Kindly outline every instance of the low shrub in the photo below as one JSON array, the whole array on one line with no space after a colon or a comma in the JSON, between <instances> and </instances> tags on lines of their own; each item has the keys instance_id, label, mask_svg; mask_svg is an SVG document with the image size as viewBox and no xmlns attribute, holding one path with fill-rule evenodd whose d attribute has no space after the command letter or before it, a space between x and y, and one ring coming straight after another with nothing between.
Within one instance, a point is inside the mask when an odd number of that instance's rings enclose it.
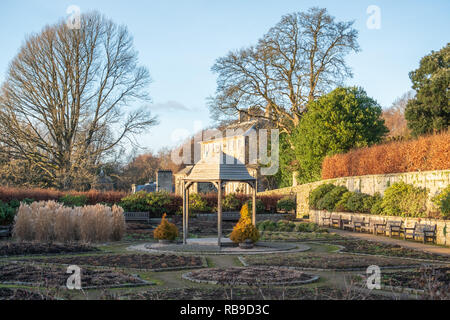
<instances>
[{"instance_id":1,"label":"low shrub","mask_svg":"<svg viewBox=\"0 0 450 320\"><path fill-rule=\"evenodd\" d=\"M63 204L64 206L75 207L80 207L86 205L87 201L87 197L84 195L77 195L67 194L65 195L59 199L59 202Z\"/></svg>"},{"instance_id":2,"label":"low shrub","mask_svg":"<svg viewBox=\"0 0 450 320\"><path fill-rule=\"evenodd\" d=\"M386 215L395 216L422 217L426 217L426 205L428 193L427 189L413 186L413 185L402 182L398 182L393 184L385 190L381 205L382 209L382 214Z\"/></svg>"},{"instance_id":3,"label":"low shrub","mask_svg":"<svg viewBox=\"0 0 450 320\"><path fill-rule=\"evenodd\" d=\"M256 212L257 214L266 212L265 211L265 206L262 200L260 199L256 199ZM247 205L248 205L248 209L249 209L251 213L253 209L252 200L248 200Z\"/></svg>"},{"instance_id":4,"label":"low shrub","mask_svg":"<svg viewBox=\"0 0 450 320\"><path fill-rule=\"evenodd\" d=\"M133 194L131 194L123 198L122 199L119 205L127 212L149 212L155 216L162 216L163 213L176 214L182 204L182 200L181 197L165 192L156 192L148 193L144 191L140 191Z\"/></svg>"},{"instance_id":5,"label":"low shrub","mask_svg":"<svg viewBox=\"0 0 450 320\"><path fill-rule=\"evenodd\" d=\"M193 193L189 195L189 206L190 212L194 213L203 212L210 212L211 208L207 206L207 201L203 198L202 198L200 194L196 193Z\"/></svg>"},{"instance_id":6,"label":"low shrub","mask_svg":"<svg viewBox=\"0 0 450 320\"><path fill-rule=\"evenodd\" d=\"M341 198L335 205L334 211L341 212L348 212L349 210L349 208L347 206L348 199L352 196L352 192L349 191L342 194Z\"/></svg>"},{"instance_id":7,"label":"low shrub","mask_svg":"<svg viewBox=\"0 0 450 320\"><path fill-rule=\"evenodd\" d=\"M225 196L223 200L223 210L228 211L234 211L239 210L239 209L242 205L241 201L236 194L237 193L230 193Z\"/></svg>"},{"instance_id":8,"label":"low shrub","mask_svg":"<svg viewBox=\"0 0 450 320\"><path fill-rule=\"evenodd\" d=\"M358 192L352 192L350 196L347 201L347 207L350 212L369 213L370 213L370 208L371 207L367 208L367 205L369 205L371 200L371 196L367 194Z\"/></svg>"},{"instance_id":9,"label":"low shrub","mask_svg":"<svg viewBox=\"0 0 450 320\"><path fill-rule=\"evenodd\" d=\"M250 240L256 243L259 239L259 232L257 228L252 224L251 216L248 204L244 204L240 212L240 218L238 222L233 229L232 233L230 235L230 239L235 243L241 243L246 240Z\"/></svg>"},{"instance_id":10,"label":"low shrub","mask_svg":"<svg viewBox=\"0 0 450 320\"><path fill-rule=\"evenodd\" d=\"M328 192L329 192L336 187L332 184L322 184L310 192L309 197L309 207L312 209L318 209L317 205L319 200L323 198Z\"/></svg>"},{"instance_id":11,"label":"low shrub","mask_svg":"<svg viewBox=\"0 0 450 320\"><path fill-rule=\"evenodd\" d=\"M448 186L438 194L432 198L432 202L436 205L443 217L444 218L449 218L450 216L450 185L446 185Z\"/></svg>"},{"instance_id":12,"label":"low shrub","mask_svg":"<svg viewBox=\"0 0 450 320\"><path fill-rule=\"evenodd\" d=\"M308 232L306 233L315 232L327 232L327 229L322 228L315 223L305 222L294 222L285 220L281 220L277 222L269 220L258 222L257 226L258 230L263 231L287 232Z\"/></svg>"},{"instance_id":13,"label":"low shrub","mask_svg":"<svg viewBox=\"0 0 450 320\"><path fill-rule=\"evenodd\" d=\"M344 193L348 192L347 188L343 186L337 186L327 193L320 199L317 202L317 207L320 211L321 210L333 211L337 202L339 201Z\"/></svg>"},{"instance_id":14,"label":"low shrub","mask_svg":"<svg viewBox=\"0 0 450 320\"><path fill-rule=\"evenodd\" d=\"M296 200L289 197L285 197L277 201L277 209L281 211L287 212L294 211L296 208Z\"/></svg>"},{"instance_id":15,"label":"low shrub","mask_svg":"<svg viewBox=\"0 0 450 320\"><path fill-rule=\"evenodd\" d=\"M13 230L13 234L18 240L50 242L53 241L65 242L78 241L88 242L115 241L121 240L125 232L125 221L123 213L123 209L115 205L111 207L101 205L78 207L66 207L61 204L54 201L39 201L29 205L24 203L21 204L16 215Z\"/></svg>"},{"instance_id":16,"label":"low shrub","mask_svg":"<svg viewBox=\"0 0 450 320\"><path fill-rule=\"evenodd\" d=\"M164 212L160 225L154 230L153 234L155 239L162 240L168 240L172 241L176 239L178 236L178 230L175 224L169 222L166 217L166 215Z\"/></svg>"}]
</instances>

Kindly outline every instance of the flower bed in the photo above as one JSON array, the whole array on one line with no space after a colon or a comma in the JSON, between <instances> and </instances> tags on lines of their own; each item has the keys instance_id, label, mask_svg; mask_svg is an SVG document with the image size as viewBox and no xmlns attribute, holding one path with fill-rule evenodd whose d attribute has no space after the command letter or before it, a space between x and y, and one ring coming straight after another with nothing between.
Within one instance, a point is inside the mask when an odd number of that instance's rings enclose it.
<instances>
[{"instance_id":1,"label":"flower bed","mask_svg":"<svg viewBox=\"0 0 450 320\"><path fill-rule=\"evenodd\" d=\"M450 267L444 267L442 268L421 268L421 269L412 271L390 272L382 274L382 285L394 287L407 288L428 291L437 291L439 290L442 296L450 300Z\"/></svg>"},{"instance_id":2,"label":"flower bed","mask_svg":"<svg viewBox=\"0 0 450 320\"><path fill-rule=\"evenodd\" d=\"M122 299L143 300L281 300L331 300L388 300L389 297L382 295L377 295L375 291L341 290L334 288L321 286L313 288L298 288L294 287L280 288L269 287L255 288L242 288L238 287L234 288L186 288L158 290L149 290L137 293L130 293L121 296Z\"/></svg>"},{"instance_id":3,"label":"flower bed","mask_svg":"<svg viewBox=\"0 0 450 320\"><path fill-rule=\"evenodd\" d=\"M248 265L255 266L277 266L301 268L343 270L364 270L371 265L377 265L380 267L402 267L420 266L424 262L406 259L387 257L363 256L334 253L292 253L290 254L275 254L263 256L258 255L246 256L245 255L244 260Z\"/></svg>"},{"instance_id":4,"label":"flower bed","mask_svg":"<svg viewBox=\"0 0 450 320\"><path fill-rule=\"evenodd\" d=\"M357 253L369 254L374 255L378 255L413 258L418 259L436 260L441 261L448 262L450 261L450 257L442 255L425 252L407 248L397 245L370 241L360 240L344 240L337 242L333 242L333 244L338 244L344 246L345 248L341 250L342 252Z\"/></svg>"},{"instance_id":5,"label":"flower bed","mask_svg":"<svg viewBox=\"0 0 450 320\"><path fill-rule=\"evenodd\" d=\"M310 275L298 270L294 270L286 268L272 267L265 267L241 267L219 268L212 268L193 271L183 275L183 278L191 281L203 283L215 284L252 285L295 285L309 283L317 280L319 276Z\"/></svg>"},{"instance_id":6,"label":"flower bed","mask_svg":"<svg viewBox=\"0 0 450 320\"><path fill-rule=\"evenodd\" d=\"M72 265L73 264L80 265L108 267L130 268L137 269L145 269L149 270L158 269L165 269L189 267L198 267L203 266L203 258L196 256L186 256L157 254L109 254L107 255L97 255L89 256L85 255L81 256L65 257L53 257L49 258L33 259L35 262Z\"/></svg>"},{"instance_id":7,"label":"flower bed","mask_svg":"<svg viewBox=\"0 0 450 320\"><path fill-rule=\"evenodd\" d=\"M9 263L7 264L0 264L0 283L7 284L30 285L34 286L55 287L65 286L69 275L66 273L67 269L59 266L44 266L32 264L16 263ZM82 288L101 287L113 287L118 286L147 284L144 281L134 276L112 270L102 269L104 270L96 270L83 268L81 271L81 282Z\"/></svg>"},{"instance_id":8,"label":"flower bed","mask_svg":"<svg viewBox=\"0 0 450 320\"><path fill-rule=\"evenodd\" d=\"M263 241L320 241L337 240L346 239L341 236L334 233L318 233L312 232L308 233L304 232L288 232L268 231L264 231L260 233L260 240Z\"/></svg>"},{"instance_id":9,"label":"flower bed","mask_svg":"<svg viewBox=\"0 0 450 320\"><path fill-rule=\"evenodd\" d=\"M9 288L0 288L0 300L53 300L53 298L43 294L25 289L17 288L19 289Z\"/></svg>"},{"instance_id":10,"label":"flower bed","mask_svg":"<svg viewBox=\"0 0 450 320\"><path fill-rule=\"evenodd\" d=\"M0 256L34 255L60 254L77 253L100 251L95 247L91 246L87 244L75 243L68 244L48 243L24 242L0 242Z\"/></svg>"}]
</instances>

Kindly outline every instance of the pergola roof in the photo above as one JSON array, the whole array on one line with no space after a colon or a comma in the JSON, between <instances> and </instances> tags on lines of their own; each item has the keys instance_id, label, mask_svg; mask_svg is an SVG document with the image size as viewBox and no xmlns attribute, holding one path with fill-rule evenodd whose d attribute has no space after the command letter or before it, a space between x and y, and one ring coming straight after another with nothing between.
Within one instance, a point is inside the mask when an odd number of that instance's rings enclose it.
<instances>
[{"instance_id":1,"label":"pergola roof","mask_svg":"<svg viewBox=\"0 0 450 320\"><path fill-rule=\"evenodd\" d=\"M227 181L254 181L257 179L250 175L245 165L240 163L236 164L219 163L219 161L213 162L201 161L195 164L190 173L184 180L189 181L214 181L218 180Z\"/></svg>"}]
</instances>

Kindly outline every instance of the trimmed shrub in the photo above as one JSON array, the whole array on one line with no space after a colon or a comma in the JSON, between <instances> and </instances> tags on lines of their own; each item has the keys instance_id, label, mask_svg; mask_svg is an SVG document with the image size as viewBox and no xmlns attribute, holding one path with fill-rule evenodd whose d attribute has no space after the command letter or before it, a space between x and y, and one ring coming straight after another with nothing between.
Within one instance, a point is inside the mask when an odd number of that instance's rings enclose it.
<instances>
[{"instance_id":1,"label":"trimmed shrub","mask_svg":"<svg viewBox=\"0 0 450 320\"><path fill-rule=\"evenodd\" d=\"M393 142L354 150L347 153L326 157L322 163L322 179L330 179L340 177L408 172L450 169L448 159L450 159L450 131L438 134L426 136L422 136L415 140Z\"/></svg>"},{"instance_id":2,"label":"trimmed shrub","mask_svg":"<svg viewBox=\"0 0 450 320\"><path fill-rule=\"evenodd\" d=\"M171 240L169 241L175 240L178 236L178 230L175 224L169 222L166 217L166 215L164 212L160 225L154 230L153 234L155 239L162 240Z\"/></svg>"},{"instance_id":3,"label":"trimmed shrub","mask_svg":"<svg viewBox=\"0 0 450 320\"><path fill-rule=\"evenodd\" d=\"M256 243L259 239L259 232L257 228L252 224L251 217L248 204L244 204L240 212L240 218L238 222L233 229L232 233L230 235L230 239L235 243L241 243L248 239Z\"/></svg>"},{"instance_id":4,"label":"trimmed shrub","mask_svg":"<svg viewBox=\"0 0 450 320\"><path fill-rule=\"evenodd\" d=\"M397 216L420 217L426 217L426 205L428 193L427 189L418 187L402 182L396 182L385 190L383 199L381 204L382 208L382 214L386 215Z\"/></svg>"},{"instance_id":5,"label":"trimmed shrub","mask_svg":"<svg viewBox=\"0 0 450 320\"><path fill-rule=\"evenodd\" d=\"M350 212L368 213L370 212L370 208L367 209L366 206L370 201L371 196L367 194L358 192L352 192L350 196L347 201L347 207Z\"/></svg>"},{"instance_id":6,"label":"trimmed shrub","mask_svg":"<svg viewBox=\"0 0 450 320\"><path fill-rule=\"evenodd\" d=\"M259 222L257 225L258 230L263 231L291 232L328 232L327 229L322 228L316 224L311 222L293 222L285 220L281 220L277 222L269 220L264 220L266 221Z\"/></svg>"},{"instance_id":7,"label":"trimmed shrub","mask_svg":"<svg viewBox=\"0 0 450 320\"><path fill-rule=\"evenodd\" d=\"M210 212L211 208L207 206L207 201L203 198L197 193L193 193L189 195L189 206L190 212L194 213L199 212Z\"/></svg>"},{"instance_id":8,"label":"trimmed shrub","mask_svg":"<svg viewBox=\"0 0 450 320\"><path fill-rule=\"evenodd\" d=\"M87 201L87 197L84 195L75 195L67 194L65 195L59 199L59 202L63 204L64 206L75 207L80 207L86 205Z\"/></svg>"},{"instance_id":9,"label":"trimmed shrub","mask_svg":"<svg viewBox=\"0 0 450 320\"><path fill-rule=\"evenodd\" d=\"M223 209L229 211L235 211L239 209L242 205L240 200L235 193L230 193L225 196L223 200Z\"/></svg>"},{"instance_id":10,"label":"trimmed shrub","mask_svg":"<svg viewBox=\"0 0 450 320\"><path fill-rule=\"evenodd\" d=\"M337 186L323 196L317 203L317 207L320 211L321 210L333 211L337 202L339 201L344 193L348 192L347 188L343 186Z\"/></svg>"},{"instance_id":11,"label":"trimmed shrub","mask_svg":"<svg viewBox=\"0 0 450 320\"><path fill-rule=\"evenodd\" d=\"M50 242L51 241L67 242L74 241L93 242L108 241L116 241L122 239L125 232L125 221L123 213L123 209L115 205L111 207L101 205L78 207L73 208L64 206L54 201L43 201L39 202L34 202L30 205L23 203L20 206L16 216L13 230L13 234L18 240Z\"/></svg>"},{"instance_id":12,"label":"trimmed shrub","mask_svg":"<svg viewBox=\"0 0 450 320\"><path fill-rule=\"evenodd\" d=\"M277 201L277 208L278 210L287 212L294 211L296 208L296 200L289 197L285 197Z\"/></svg>"},{"instance_id":13,"label":"trimmed shrub","mask_svg":"<svg viewBox=\"0 0 450 320\"><path fill-rule=\"evenodd\" d=\"M262 210L264 211L271 212L274 213L275 211L276 213L278 201L283 197L280 195L262 195L257 197L263 204L264 209Z\"/></svg>"},{"instance_id":14,"label":"trimmed shrub","mask_svg":"<svg viewBox=\"0 0 450 320\"><path fill-rule=\"evenodd\" d=\"M342 194L341 198L335 205L334 211L341 212L346 212L350 211L347 205L348 201L348 199L352 196L352 192L349 191Z\"/></svg>"},{"instance_id":15,"label":"trimmed shrub","mask_svg":"<svg viewBox=\"0 0 450 320\"><path fill-rule=\"evenodd\" d=\"M265 206L262 200L257 198L256 201L256 212L257 214L266 212L265 211ZM249 209L251 213L253 208L252 204L252 200L248 200L247 204Z\"/></svg>"},{"instance_id":16,"label":"trimmed shrub","mask_svg":"<svg viewBox=\"0 0 450 320\"><path fill-rule=\"evenodd\" d=\"M446 185L448 186L437 195L432 198L432 201L438 208L444 219L445 218L449 218L450 216L450 185Z\"/></svg>"},{"instance_id":17,"label":"trimmed shrub","mask_svg":"<svg viewBox=\"0 0 450 320\"><path fill-rule=\"evenodd\" d=\"M127 212L149 212L155 216L162 216L162 214L168 212L171 214L175 214L179 209L182 205L182 201L181 197L165 192L156 192L148 193L144 191L140 191L133 194L128 195L122 199L119 205Z\"/></svg>"},{"instance_id":18,"label":"trimmed shrub","mask_svg":"<svg viewBox=\"0 0 450 320\"><path fill-rule=\"evenodd\" d=\"M312 209L318 209L317 205L319 200L322 199L325 195L336 187L332 184L322 184L310 192L309 197L309 207Z\"/></svg>"}]
</instances>

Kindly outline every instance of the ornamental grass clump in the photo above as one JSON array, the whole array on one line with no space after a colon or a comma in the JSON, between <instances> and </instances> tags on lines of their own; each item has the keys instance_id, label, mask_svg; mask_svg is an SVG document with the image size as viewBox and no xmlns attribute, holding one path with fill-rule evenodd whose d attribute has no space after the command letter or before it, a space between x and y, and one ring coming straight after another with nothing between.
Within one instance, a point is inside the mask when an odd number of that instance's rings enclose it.
<instances>
[{"instance_id":1,"label":"ornamental grass clump","mask_svg":"<svg viewBox=\"0 0 450 320\"><path fill-rule=\"evenodd\" d=\"M154 238L160 240L168 240L172 241L176 239L178 235L178 230L175 224L169 222L166 217L166 214L164 213L160 224L154 231Z\"/></svg>"},{"instance_id":2,"label":"ornamental grass clump","mask_svg":"<svg viewBox=\"0 0 450 320\"><path fill-rule=\"evenodd\" d=\"M71 242L76 241L91 242L114 241L121 240L125 232L126 227L123 213L123 209L115 205L111 207L99 204L94 206L73 207L66 207L61 204L54 201L41 201L28 204L22 203L19 208L16 216L13 231L14 237L21 241L62 242Z\"/></svg>"},{"instance_id":3,"label":"ornamental grass clump","mask_svg":"<svg viewBox=\"0 0 450 320\"><path fill-rule=\"evenodd\" d=\"M233 229L232 234L231 232L230 239L235 243L242 243L246 241L246 240L250 240L254 243L258 241L260 236L258 230L252 223L252 219L249 211L249 207L246 202L241 209L240 214L240 218L238 222Z\"/></svg>"}]
</instances>

